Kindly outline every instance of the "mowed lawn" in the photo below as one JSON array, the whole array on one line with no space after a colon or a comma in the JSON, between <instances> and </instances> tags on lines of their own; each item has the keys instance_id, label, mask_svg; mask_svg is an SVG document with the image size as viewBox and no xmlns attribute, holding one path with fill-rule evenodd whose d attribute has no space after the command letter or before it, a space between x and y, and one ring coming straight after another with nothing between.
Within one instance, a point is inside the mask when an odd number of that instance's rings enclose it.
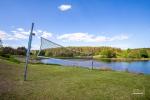
<instances>
[{"instance_id":1,"label":"mowed lawn","mask_svg":"<svg viewBox=\"0 0 150 100\"><path fill-rule=\"evenodd\" d=\"M87 69L83 68L71 67L66 67L55 65L51 65L35 64L29 65L28 70L28 72L27 81L23 81L23 78L24 64L18 64L4 60L0 59L0 100L150 100L150 75L140 75L131 73L115 71L104 71ZM132 93L138 91L143 92L143 94L136 95Z\"/></svg>"}]
</instances>

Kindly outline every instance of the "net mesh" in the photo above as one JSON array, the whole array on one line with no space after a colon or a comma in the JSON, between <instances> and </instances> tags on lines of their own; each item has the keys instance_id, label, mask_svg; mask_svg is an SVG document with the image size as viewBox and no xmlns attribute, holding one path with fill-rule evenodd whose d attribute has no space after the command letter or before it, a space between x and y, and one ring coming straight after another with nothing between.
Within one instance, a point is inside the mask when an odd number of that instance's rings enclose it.
<instances>
[{"instance_id":1,"label":"net mesh","mask_svg":"<svg viewBox=\"0 0 150 100\"><path fill-rule=\"evenodd\" d=\"M88 58L88 59L92 58L92 50L91 52L87 51L89 52L83 52L80 50L75 49L77 48L71 47L65 47L59 44L53 42L42 37L41 38L41 42L40 49L37 56L40 57L49 58L47 57L52 58L56 58L54 57L61 58L66 58L64 57L69 58Z\"/></svg>"}]
</instances>

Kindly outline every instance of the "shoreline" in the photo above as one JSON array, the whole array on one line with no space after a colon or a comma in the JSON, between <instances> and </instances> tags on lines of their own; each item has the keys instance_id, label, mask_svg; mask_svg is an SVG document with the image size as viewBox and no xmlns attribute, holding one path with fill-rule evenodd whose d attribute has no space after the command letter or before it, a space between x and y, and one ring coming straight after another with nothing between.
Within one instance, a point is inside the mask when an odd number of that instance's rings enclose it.
<instances>
[{"instance_id":1,"label":"shoreline","mask_svg":"<svg viewBox=\"0 0 150 100\"><path fill-rule=\"evenodd\" d=\"M80 57L53 57L51 58L58 59L87 59L92 60L90 59L97 60L106 61L104 60L109 61L149 61L150 59L150 58L102 58L92 57L94 58L90 57L92 58L88 57L89 58L84 57L78 58ZM38 58L38 60L41 59L49 59L52 57L49 57L45 58Z\"/></svg>"},{"instance_id":2,"label":"shoreline","mask_svg":"<svg viewBox=\"0 0 150 100\"><path fill-rule=\"evenodd\" d=\"M116 61L120 62L123 61L127 62L130 61L128 62L133 61L149 61L150 59L150 58L94 58L94 60L108 61L113 61L118 62Z\"/></svg>"}]
</instances>

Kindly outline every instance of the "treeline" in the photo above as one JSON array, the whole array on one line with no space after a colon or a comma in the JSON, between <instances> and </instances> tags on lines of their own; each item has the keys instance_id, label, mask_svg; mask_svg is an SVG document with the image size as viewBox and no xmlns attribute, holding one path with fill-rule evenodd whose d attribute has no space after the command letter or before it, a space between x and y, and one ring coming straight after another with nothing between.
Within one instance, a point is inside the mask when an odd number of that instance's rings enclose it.
<instances>
[{"instance_id":1,"label":"treeline","mask_svg":"<svg viewBox=\"0 0 150 100\"><path fill-rule=\"evenodd\" d=\"M54 57L83 57L94 56L96 58L150 58L150 48L145 48L131 49L123 50L119 48L108 47L104 47L104 46L102 47L75 47L55 48L41 50L40 54L39 55L39 56ZM8 47L3 47L1 48L0 49L0 56L15 55L21 55L25 56L26 54L27 49L24 47L19 47L15 49L16 48ZM31 53L31 55L36 56L37 56L37 55L39 51L37 50L32 50Z\"/></svg>"},{"instance_id":2,"label":"treeline","mask_svg":"<svg viewBox=\"0 0 150 100\"><path fill-rule=\"evenodd\" d=\"M25 47L19 47L15 49L16 48L8 47L1 47L0 50L0 56L4 56L5 58L5 56L16 55L21 55L25 56L26 55L26 51L27 51Z\"/></svg>"},{"instance_id":3,"label":"treeline","mask_svg":"<svg viewBox=\"0 0 150 100\"><path fill-rule=\"evenodd\" d=\"M106 49L101 51L99 56L101 57L108 58L149 58L150 56L150 49L148 48L140 48L138 49L132 49L122 50L119 52L114 51L110 49Z\"/></svg>"},{"instance_id":4,"label":"treeline","mask_svg":"<svg viewBox=\"0 0 150 100\"><path fill-rule=\"evenodd\" d=\"M150 48L140 48L138 49L129 49L122 51L121 55L120 56L124 58L149 58L150 56Z\"/></svg>"},{"instance_id":5,"label":"treeline","mask_svg":"<svg viewBox=\"0 0 150 100\"><path fill-rule=\"evenodd\" d=\"M149 58L150 56L150 48L146 48L132 49L123 50L119 48L107 47L66 47L64 48L54 48L42 50L41 51L39 55L39 56L54 57L75 57L88 56L92 56L99 58ZM39 52L35 50L33 51L32 52L33 55L37 55L38 53Z\"/></svg>"},{"instance_id":6,"label":"treeline","mask_svg":"<svg viewBox=\"0 0 150 100\"><path fill-rule=\"evenodd\" d=\"M118 48L104 47L67 47L63 48L59 47L60 48L54 48L42 50L41 51L39 55L41 56L52 57L75 57L84 56L88 56L99 55L100 52L104 49L110 49L116 52L120 52L122 50ZM35 55L39 54L38 53L38 51L37 52L36 50L31 52Z\"/></svg>"}]
</instances>

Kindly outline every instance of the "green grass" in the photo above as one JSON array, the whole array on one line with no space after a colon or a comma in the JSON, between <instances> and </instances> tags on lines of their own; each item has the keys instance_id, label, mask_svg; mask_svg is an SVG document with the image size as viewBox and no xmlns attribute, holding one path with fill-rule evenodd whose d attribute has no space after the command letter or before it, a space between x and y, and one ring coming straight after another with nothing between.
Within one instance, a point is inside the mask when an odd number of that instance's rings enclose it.
<instances>
[{"instance_id":1,"label":"green grass","mask_svg":"<svg viewBox=\"0 0 150 100\"><path fill-rule=\"evenodd\" d=\"M23 77L24 63L19 64L12 62L0 59L0 100L150 100L150 75L141 75L130 73L124 72L108 71L92 70L84 68L70 67L66 67L55 65L51 65L35 64L29 65L28 70L28 76L27 81L23 81ZM134 95L132 94L135 89L139 89L139 90L144 92L145 91L144 95Z\"/></svg>"},{"instance_id":2,"label":"green grass","mask_svg":"<svg viewBox=\"0 0 150 100\"><path fill-rule=\"evenodd\" d=\"M0 59L8 60L9 61L14 62L20 64L18 63L22 63L21 62L12 56L8 55L4 56L5 57L1 56L0 55Z\"/></svg>"}]
</instances>

